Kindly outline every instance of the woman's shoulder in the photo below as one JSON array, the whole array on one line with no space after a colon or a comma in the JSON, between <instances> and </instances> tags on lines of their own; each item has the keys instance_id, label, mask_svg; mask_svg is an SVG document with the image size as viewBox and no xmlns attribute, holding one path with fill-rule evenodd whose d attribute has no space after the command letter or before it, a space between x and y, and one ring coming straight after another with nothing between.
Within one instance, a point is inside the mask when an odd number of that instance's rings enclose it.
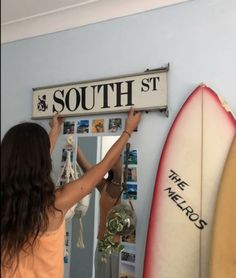
<instances>
[{"instance_id":1,"label":"woman's shoulder","mask_svg":"<svg viewBox=\"0 0 236 278\"><path fill-rule=\"evenodd\" d=\"M48 218L49 222L48 225L47 232L52 232L58 230L64 222L65 220L64 213L61 211L57 209L52 209L48 214Z\"/></svg>"}]
</instances>

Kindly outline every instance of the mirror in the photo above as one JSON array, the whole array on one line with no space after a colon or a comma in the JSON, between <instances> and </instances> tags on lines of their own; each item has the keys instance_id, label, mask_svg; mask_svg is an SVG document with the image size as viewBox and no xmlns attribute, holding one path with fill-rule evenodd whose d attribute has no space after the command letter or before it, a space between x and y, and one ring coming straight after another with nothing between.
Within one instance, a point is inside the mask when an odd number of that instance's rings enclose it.
<instances>
[{"instance_id":1,"label":"mirror","mask_svg":"<svg viewBox=\"0 0 236 278\"><path fill-rule=\"evenodd\" d=\"M66 250L65 259L65 271L64 278L77 278L78 276L85 278L98 278L105 277L103 274L105 264L105 268L110 265L101 261L101 254L97 252L98 237L101 239L105 232L106 214L115 204L118 196L120 195L120 187L122 172L122 158L120 157L119 161L115 164L113 168L97 186L97 187L91 194L89 204L86 213L83 217L78 217L77 212L67 225L65 245ZM77 163L84 172L87 166L96 164L104 157L106 153L119 137L120 136L79 136L76 138L77 150L73 155L77 155ZM112 257L113 267L112 271L116 273L118 278L119 274L119 254L114 254ZM78 238L80 238L79 242L81 242L81 238L85 248L78 248ZM81 221L82 223L83 235L81 236ZM109 186L112 181L113 186ZM76 160L74 156L72 160Z\"/></svg>"}]
</instances>

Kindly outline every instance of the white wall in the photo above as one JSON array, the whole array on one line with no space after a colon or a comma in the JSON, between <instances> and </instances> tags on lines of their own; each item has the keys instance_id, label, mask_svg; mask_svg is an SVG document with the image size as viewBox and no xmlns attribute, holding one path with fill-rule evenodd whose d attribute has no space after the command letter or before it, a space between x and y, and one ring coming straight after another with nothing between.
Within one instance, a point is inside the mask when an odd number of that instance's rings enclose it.
<instances>
[{"instance_id":1,"label":"white wall","mask_svg":"<svg viewBox=\"0 0 236 278\"><path fill-rule=\"evenodd\" d=\"M22 120L30 119L31 115L32 87L36 87L75 81L113 76L138 72L150 68L155 68L170 63L169 82L169 99L170 117L166 118L157 112L145 114L139 127L139 132L134 134L131 140L131 145L138 150L138 177L139 181L138 204L136 210L138 218L136 255L136 278L142 278L142 272L146 235L154 182L161 149L171 123L183 102L190 93L199 83L204 82L225 98L230 105L234 113L236 113L236 84L235 80L236 42L236 2L232 0L196 0L184 4L105 22L71 30L6 44L2 45L2 136L8 128ZM46 127L46 122L42 121Z\"/></svg>"}]
</instances>

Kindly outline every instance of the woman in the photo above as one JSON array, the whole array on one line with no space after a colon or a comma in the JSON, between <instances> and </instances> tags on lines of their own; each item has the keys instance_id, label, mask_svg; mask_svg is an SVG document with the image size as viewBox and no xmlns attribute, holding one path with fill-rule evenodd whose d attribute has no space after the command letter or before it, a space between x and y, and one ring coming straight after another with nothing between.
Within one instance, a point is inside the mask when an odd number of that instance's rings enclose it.
<instances>
[{"instance_id":1,"label":"woman","mask_svg":"<svg viewBox=\"0 0 236 278\"><path fill-rule=\"evenodd\" d=\"M57 114L53 119L49 136L44 129L37 124L33 123L25 123L17 125L10 129L3 138L1 148L1 202L2 206L1 215L1 273L3 278L29 278L34 277L41 278L59 278L64 276L63 269L64 242L65 224L64 218L67 211L78 202L92 190L119 157L129 137L140 121L141 113L135 113L133 108L131 108L125 126L125 130L117 141L107 153L103 160L88 171L79 179L67 184L61 189L55 191L55 187L51 179L50 174L52 168L50 154L54 146L61 129L62 119Z\"/></svg>"},{"instance_id":2,"label":"woman","mask_svg":"<svg viewBox=\"0 0 236 278\"><path fill-rule=\"evenodd\" d=\"M122 171L122 159L120 154L120 156L108 173L108 177L105 179L104 177L96 186L100 193L99 212L100 217L99 220L99 227L97 236L98 240L103 240L106 230L106 218L108 213L116 204L120 196L122 189L121 185ZM107 259L106 264L102 259L103 254L99 251L97 246L95 257L95 278L119 278L119 254L115 253L111 254ZM77 161L79 165L85 174L93 166L88 162L85 156L81 150L78 145L77 152ZM117 235L115 238L115 242L119 242L121 238Z\"/></svg>"}]
</instances>

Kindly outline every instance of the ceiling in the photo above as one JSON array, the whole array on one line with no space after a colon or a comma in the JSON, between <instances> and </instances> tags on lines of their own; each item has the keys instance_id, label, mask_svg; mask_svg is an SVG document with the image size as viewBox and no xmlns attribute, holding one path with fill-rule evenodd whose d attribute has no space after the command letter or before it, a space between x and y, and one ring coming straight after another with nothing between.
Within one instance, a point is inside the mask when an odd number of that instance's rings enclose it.
<instances>
[{"instance_id":1,"label":"ceiling","mask_svg":"<svg viewBox=\"0 0 236 278\"><path fill-rule=\"evenodd\" d=\"M1 0L1 25L2 41L3 43L55 32L73 28L110 19L134 14L154 9L179 3L188 1L190 0L108 0Z\"/></svg>"}]
</instances>

